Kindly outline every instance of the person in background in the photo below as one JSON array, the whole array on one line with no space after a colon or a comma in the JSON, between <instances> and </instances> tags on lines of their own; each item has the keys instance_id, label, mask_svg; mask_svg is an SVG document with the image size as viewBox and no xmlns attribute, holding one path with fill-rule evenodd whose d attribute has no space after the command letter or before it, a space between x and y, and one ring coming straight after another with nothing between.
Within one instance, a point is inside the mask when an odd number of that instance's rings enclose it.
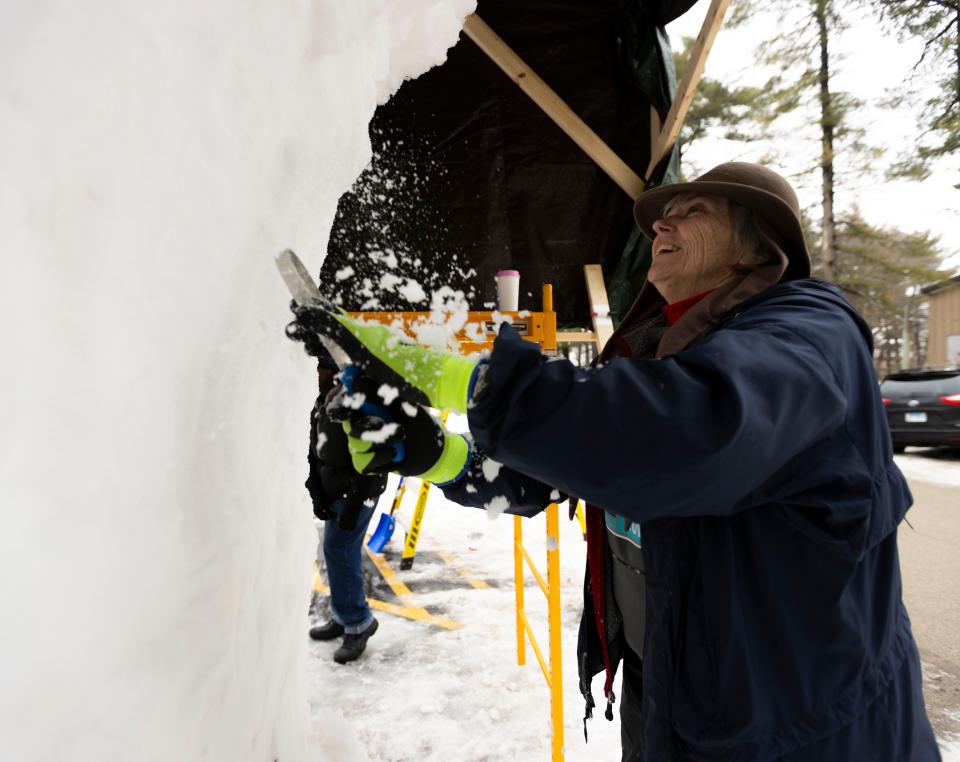
<instances>
[{"instance_id":1,"label":"person in background","mask_svg":"<svg viewBox=\"0 0 960 762\"><path fill-rule=\"evenodd\" d=\"M287 332L290 338L304 343L305 352L318 360L318 397L311 412L308 457L309 474L305 484L312 501L315 516L325 522L321 546L330 593L330 620L309 630L309 637L319 641L342 640L333 657L335 662L345 664L360 658L369 639L378 629L378 622L367 605L362 567L362 547L368 526L387 481L386 474L360 474L353 468L344 431L341 425L332 421L327 414L328 400L335 396L338 389L336 365L314 333L304 335L297 323L291 323Z\"/></svg>"},{"instance_id":2,"label":"person in background","mask_svg":"<svg viewBox=\"0 0 960 762\"><path fill-rule=\"evenodd\" d=\"M318 303L296 311L300 325L336 342L371 380L356 386L366 396L387 388L406 400L389 403L391 425L348 404L331 404L331 415L343 420L355 468L364 473L397 470L413 460L432 471L449 499L475 506L509 503L511 512L532 515L563 493L588 501L587 573L578 654L581 689L592 713L591 678L602 672L608 719L612 719L614 673L622 663L621 727L623 760L779 760L783 762L932 762L940 757L924 705L918 653L902 596L896 531L913 499L896 464L872 362L872 331L838 288L811 276L797 197L785 178L762 166L732 161L690 182L655 188L638 197L634 217L654 245L647 281L593 368L581 369L562 359L548 358L504 324L488 357L466 358L405 343L383 327L361 323ZM471 438L443 431L424 405L466 413ZM485 457L503 465L492 480L484 476Z\"/></svg>"}]
</instances>

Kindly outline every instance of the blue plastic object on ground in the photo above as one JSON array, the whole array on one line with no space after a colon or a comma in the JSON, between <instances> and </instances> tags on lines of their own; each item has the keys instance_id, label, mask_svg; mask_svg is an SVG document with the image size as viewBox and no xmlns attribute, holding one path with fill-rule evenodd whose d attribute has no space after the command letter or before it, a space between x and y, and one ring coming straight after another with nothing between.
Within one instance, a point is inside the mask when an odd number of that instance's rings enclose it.
<instances>
[{"instance_id":1,"label":"blue plastic object on ground","mask_svg":"<svg viewBox=\"0 0 960 762\"><path fill-rule=\"evenodd\" d=\"M401 476L390 511L386 514L382 514L375 530L368 541L367 546L373 553L380 553L392 537L395 528L396 522L394 515L400 505L405 489L405 484L404 477Z\"/></svg>"},{"instance_id":2,"label":"blue plastic object on ground","mask_svg":"<svg viewBox=\"0 0 960 762\"><path fill-rule=\"evenodd\" d=\"M370 550L375 553L380 553L392 537L395 527L396 522L392 515L386 514L382 514L377 527L368 541L367 545Z\"/></svg>"}]
</instances>

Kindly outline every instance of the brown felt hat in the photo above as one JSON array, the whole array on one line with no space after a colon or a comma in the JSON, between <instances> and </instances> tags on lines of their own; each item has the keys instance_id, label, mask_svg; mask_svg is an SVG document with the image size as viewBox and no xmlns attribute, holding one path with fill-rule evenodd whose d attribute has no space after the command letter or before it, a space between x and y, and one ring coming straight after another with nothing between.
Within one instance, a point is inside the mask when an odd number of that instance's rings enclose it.
<instances>
[{"instance_id":1,"label":"brown felt hat","mask_svg":"<svg viewBox=\"0 0 960 762\"><path fill-rule=\"evenodd\" d=\"M692 181L657 187L644 192L637 198L634 208L635 219L645 235L653 241L655 234L652 224L660 218L667 201L680 194L690 193L723 197L753 211L762 222L764 231L781 246L790 263L783 279L803 278L810 276L810 259L804 240L800 216L800 207L796 194L786 179L764 166L743 162L728 162L714 168Z\"/></svg>"}]
</instances>

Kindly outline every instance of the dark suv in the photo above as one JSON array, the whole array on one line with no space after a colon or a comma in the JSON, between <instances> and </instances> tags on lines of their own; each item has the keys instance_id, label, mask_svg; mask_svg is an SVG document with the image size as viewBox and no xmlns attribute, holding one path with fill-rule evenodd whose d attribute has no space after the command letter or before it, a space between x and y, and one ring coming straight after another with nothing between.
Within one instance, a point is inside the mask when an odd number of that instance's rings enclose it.
<instances>
[{"instance_id":1,"label":"dark suv","mask_svg":"<svg viewBox=\"0 0 960 762\"><path fill-rule=\"evenodd\" d=\"M908 445L930 446L945 445L960 447L960 368L945 369L921 369L907 370L887 376L880 387L891 433L894 451L901 452Z\"/></svg>"}]
</instances>

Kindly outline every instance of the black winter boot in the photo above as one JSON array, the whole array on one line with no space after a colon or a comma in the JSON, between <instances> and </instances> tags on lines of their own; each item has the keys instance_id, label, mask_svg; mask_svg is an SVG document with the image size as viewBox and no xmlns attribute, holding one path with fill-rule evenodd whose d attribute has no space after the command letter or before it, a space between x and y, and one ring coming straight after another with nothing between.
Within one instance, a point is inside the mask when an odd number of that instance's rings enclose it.
<instances>
[{"instance_id":1,"label":"black winter boot","mask_svg":"<svg viewBox=\"0 0 960 762\"><path fill-rule=\"evenodd\" d=\"M364 652L367 641L376 631L378 627L378 621L374 618L371 624L363 631L356 634L345 634L342 645L338 648L334 654L334 660L341 665L357 659Z\"/></svg>"},{"instance_id":2,"label":"black winter boot","mask_svg":"<svg viewBox=\"0 0 960 762\"><path fill-rule=\"evenodd\" d=\"M344 634L344 627L333 620L329 620L324 625L311 628L309 632L309 637L314 640L321 641L326 641L336 639Z\"/></svg>"}]
</instances>

